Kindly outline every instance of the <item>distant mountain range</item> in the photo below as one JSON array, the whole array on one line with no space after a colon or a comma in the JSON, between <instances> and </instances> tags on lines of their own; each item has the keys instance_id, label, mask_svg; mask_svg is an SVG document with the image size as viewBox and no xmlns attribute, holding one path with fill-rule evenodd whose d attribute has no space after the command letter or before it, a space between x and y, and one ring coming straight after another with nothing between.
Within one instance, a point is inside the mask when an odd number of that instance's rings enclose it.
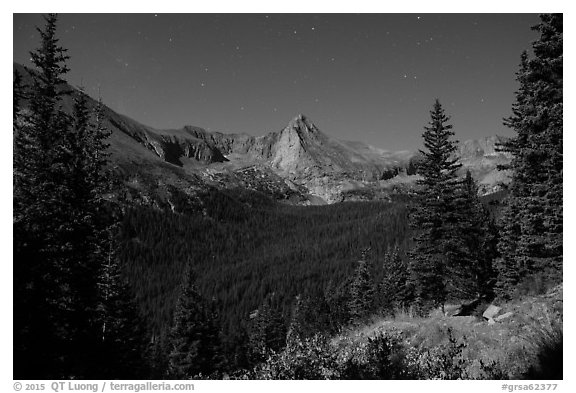
<instances>
[{"instance_id":1,"label":"distant mountain range","mask_svg":"<svg viewBox=\"0 0 576 393\"><path fill-rule=\"evenodd\" d=\"M338 140L321 131L310 119L301 114L292 119L283 130L256 137L244 134L228 134L208 131L194 126L185 126L180 129L154 129L105 107L105 124L112 132L109 142L112 163L121 175L131 198L138 198L146 202L160 197L170 200L170 190L178 189L188 195L208 187L253 189L291 203L306 204L332 203L346 200L369 199L385 199L392 193L413 187L416 179L415 168L420 158L417 152L384 150L359 142ZM480 184L482 194L498 190L499 184L507 182L507 174L496 170L496 165L508 163L511 157L495 150L495 146L503 138L494 136L460 143L458 151L464 170L469 169ZM31 83L30 71L19 64L13 66L23 75L25 83ZM66 97L64 104L65 110L72 110L72 97ZM89 97L89 106L94 107L97 103ZM76 96L81 91L68 86Z\"/></svg>"}]
</instances>

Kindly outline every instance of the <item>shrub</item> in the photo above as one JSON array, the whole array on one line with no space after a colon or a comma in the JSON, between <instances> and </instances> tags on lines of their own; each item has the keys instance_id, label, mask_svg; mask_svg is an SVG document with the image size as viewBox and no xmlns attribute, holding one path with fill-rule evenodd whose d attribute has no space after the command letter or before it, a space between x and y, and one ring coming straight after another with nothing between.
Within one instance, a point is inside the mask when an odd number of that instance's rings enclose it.
<instances>
[{"instance_id":1,"label":"shrub","mask_svg":"<svg viewBox=\"0 0 576 393\"><path fill-rule=\"evenodd\" d=\"M415 379L435 379L448 380L467 379L467 374L466 370L470 363L463 355L463 351L467 346L465 339L457 340L454 336L452 328L448 327L445 332L447 336L448 342L440 344L431 348L423 348L412 351L409 355L409 365L411 372Z\"/></svg>"},{"instance_id":2,"label":"shrub","mask_svg":"<svg viewBox=\"0 0 576 393\"><path fill-rule=\"evenodd\" d=\"M280 380L312 380L335 379L339 379L339 374L337 370L335 355L329 346L328 339L324 336L319 334L309 338L301 339L297 338L292 341L283 352L271 355L266 361L255 368L253 372L249 373L248 378L253 379Z\"/></svg>"},{"instance_id":3,"label":"shrub","mask_svg":"<svg viewBox=\"0 0 576 393\"><path fill-rule=\"evenodd\" d=\"M385 380L394 379L407 379L411 377L407 363L406 365L405 349L402 343L402 336L395 332L391 334L380 333L373 338L368 338L367 342L357 348L358 350L352 352L347 356L340 358L340 374L342 379L381 379Z\"/></svg>"}]
</instances>

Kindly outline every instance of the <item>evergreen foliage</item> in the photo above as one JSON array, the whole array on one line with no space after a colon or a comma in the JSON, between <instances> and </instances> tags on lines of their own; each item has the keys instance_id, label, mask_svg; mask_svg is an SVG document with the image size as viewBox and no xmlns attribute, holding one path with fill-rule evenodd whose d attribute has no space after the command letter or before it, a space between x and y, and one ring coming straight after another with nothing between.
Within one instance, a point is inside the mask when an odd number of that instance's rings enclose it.
<instances>
[{"instance_id":1,"label":"evergreen foliage","mask_svg":"<svg viewBox=\"0 0 576 393\"><path fill-rule=\"evenodd\" d=\"M374 282L372 278L372 269L367 260L367 255L369 249L362 251L361 259L358 262L350 288L349 312L350 314L351 322L358 322L365 319L367 317L374 311Z\"/></svg>"},{"instance_id":2,"label":"evergreen foliage","mask_svg":"<svg viewBox=\"0 0 576 393\"><path fill-rule=\"evenodd\" d=\"M249 354L250 360L254 363L258 363L264 360L273 353L279 352L286 346L287 332L287 324L277 297L273 292L266 297L263 303L251 316L249 332Z\"/></svg>"},{"instance_id":3,"label":"evergreen foliage","mask_svg":"<svg viewBox=\"0 0 576 393\"><path fill-rule=\"evenodd\" d=\"M221 361L219 327L217 316L213 306L201 296L195 285L192 270L188 269L183 282L181 292L174 314L174 320L169 334L168 377L176 379L187 379L199 376L208 376L216 371Z\"/></svg>"},{"instance_id":4,"label":"evergreen foliage","mask_svg":"<svg viewBox=\"0 0 576 393\"><path fill-rule=\"evenodd\" d=\"M22 80L22 76L18 70L15 70L13 80L13 119L14 131L16 131L17 126L18 114L21 108L21 103L25 98L24 88Z\"/></svg>"},{"instance_id":5,"label":"evergreen foliage","mask_svg":"<svg viewBox=\"0 0 576 393\"><path fill-rule=\"evenodd\" d=\"M145 207L134 207L127 210L123 217L119 249L121 262L156 343L168 331L178 296L178 285L189 261L197 275L197 284L200 292L210 298L216 298L226 345L231 352L226 357L232 359L237 348L243 345L241 329L249 330L246 321L252 312L262 307L267 297L274 291L274 307L278 308L287 327L295 295L301 294L304 304L310 300L313 305L302 307L306 315L322 311L324 323L331 331L349 322L348 308L350 279L354 272L354 264L350 263L365 247L371 247L370 259L376 261L382 258L390 244L401 243L407 235L406 210L403 204L376 202L360 202L308 207L280 205L265 206L230 192L212 191L200 196L203 212L176 213ZM381 269L375 269L373 281L380 282Z\"/></svg>"},{"instance_id":6,"label":"evergreen foliage","mask_svg":"<svg viewBox=\"0 0 576 393\"><path fill-rule=\"evenodd\" d=\"M405 257L401 256L401 250L399 244L394 244L394 246L390 247L386 254L382 265L383 273L383 277L378 289L378 307L381 313L394 315L395 310L407 308L411 302L411 291L408 284L409 278L408 263Z\"/></svg>"},{"instance_id":7,"label":"evergreen foliage","mask_svg":"<svg viewBox=\"0 0 576 393\"><path fill-rule=\"evenodd\" d=\"M426 151L420 151L423 159L419 166L419 173L423 178L417 182L420 187L418 194L419 198L410 215L411 228L419 230L414 238L415 246L410 252L410 284L414 289L416 301L420 307L439 306L445 304L448 294L449 271L459 256L459 244L454 244L455 239L451 237L454 225L457 221L455 206L459 184L457 171L461 166L453 155L456 150L456 142L450 139L454 134L440 103L437 99L431 112L431 120L423 135Z\"/></svg>"},{"instance_id":8,"label":"evergreen foliage","mask_svg":"<svg viewBox=\"0 0 576 393\"><path fill-rule=\"evenodd\" d=\"M107 242L101 242L103 246L108 245L108 249L100 249L99 256L104 261L99 272L97 283L99 295L99 300L97 308L97 319L100 332L98 358L95 362L93 377L98 378L112 378L133 379L146 378L150 376L149 360L145 355L148 348L146 325L145 321L141 318L138 305L132 296L129 287L119 265L117 257L117 228L113 226L101 235Z\"/></svg>"},{"instance_id":9,"label":"evergreen foliage","mask_svg":"<svg viewBox=\"0 0 576 393\"><path fill-rule=\"evenodd\" d=\"M501 145L501 149L512 154L513 158L509 167L513 172L506 205L499 223L501 234L498 246L501 256L498 260L498 294L508 298L518 283L538 273L551 283L562 279L562 236L563 134L563 18L561 14L541 15L541 22L533 28L540 33L540 37L533 45L533 58L524 52L521 57L521 62L517 77L520 86L512 107L513 115L506 119L504 124L516 132L516 136Z\"/></svg>"},{"instance_id":10,"label":"evergreen foliage","mask_svg":"<svg viewBox=\"0 0 576 393\"><path fill-rule=\"evenodd\" d=\"M330 306L323 291L319 291L316 293L312 293L305 296L299 295L296 298L292 310L292 315L290 324L287 335L287 345L297 339L301 339L311 337L318 333L328 334L335 333L338 327L331 312Z\"/></svg>"},{"instance_id":11,"label":"evergreen foliage","mask_svg":"<svg viewBox=\"0 0 576 393\"><path fill-rule=\"evenodd\" d=\"M461 265L459 271L453 272L457 278L458 292L469 298L478 298L491 299L493 295L493 289L495 282L495 272L492 264L498 254L497 250L498 232L491 214L481 201L478 195L478 186L468 170L462 184L459 211L462 218L455 234L462 236L464 240L463 247L465 252L461 260L466 263Z\"/></svg>"},{"instance_id":12,"label":"evergreen foliage","mask_svg":"<svg viewBox=\"0 0 576 393\"><path fill-rule=\"evenodd\" d=\"M37 71L30 74L33 81L24 94L19 74L14 75L14 279L14 350L15 378L85 378L106 376L112 378L142 375L136 371L142 367L143 336L134 328L139 313L129 298L126 286L119 280L116 253L110 250L110 244L115 241L108 236L114 225L113 208L105 198L110 191L111 178L107 170L106 140L110 134L103 126L102 104L93 112L87 107L87 98L82 92L75 97L71 115L62 110L63 100L71 94L65 88L64 74L68 71L66 50L59 45L56 36L56 14L46 16L46 27L40 31L41 47L30 55ZM27 99L27 109L19 109L21 99Z\"/></svg>"},{"instance_id":13,"label":"evergreen foliage","mask_svg":"<svg viewBox=\"0 0 576 393\"><path fill-rule=\"evenodd\" d=\"M491 296L494 279L492 261L496 255L495 243L497 239L496 231L489 211L483 206L478 195L478 187L468 170L463 180L459 178L457 172L461 166L455 156L455 142L449 139L454 135L440 104L437 100L431 113L432 120L423 135L426 151L421 151L424 158L420 166L420 173L423 178L419 183L418 200L411 214L411 225L416 231L415 246L410 252L409 277L405 290L413 291L417 306L424 311L429 307L443 306L446 300L455 300L475 299Z\"/></svg>"},{"instance_id":14,"label":"evergreen foliage","mask_svg":"<svg viewBox=\"0 0 576 393\"><path fill-rule=\"evenodd\" d=\"M64 377L65 362L75 363L70 359L70 339L78 332L70 331L78 327L71 323L73 309L70 279L71 244L68 239L71 224L68 220L68 207L64 201L69 201L71 192L63 181L68 173L65 163L69 157L67 153L67 140L70 122L69 117L59 109L59 102L65 93L60 90L64 83L62 75L68 71L65 62L68 58L55 35L57 17L51 14L46 19L45 31L39 30L43 45L30 56L38 70L30 91L29 111L16 119L17 127L14 137L14 230L15 322L15 370L19 378L25 377L28 372L36 377Z\"/></svg>"}]
</instances>

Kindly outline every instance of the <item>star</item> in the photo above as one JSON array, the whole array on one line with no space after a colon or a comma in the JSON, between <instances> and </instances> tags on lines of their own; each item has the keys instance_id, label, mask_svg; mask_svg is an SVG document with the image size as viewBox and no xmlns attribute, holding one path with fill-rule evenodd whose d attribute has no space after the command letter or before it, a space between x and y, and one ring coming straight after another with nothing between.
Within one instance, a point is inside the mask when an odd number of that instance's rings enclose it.
<instances>
[{"instance_id":1,"label":"star","mask_svg":"<svg viewBox=\"0 0 576 393\"><path fill-rule=\"evenodd\" d=\"M205 87L205 83L203 82L202 81L200 85L202 86L200 87Z\"/></svg>"},{"instance_id":2,"label":"star","mask_svg":"<svg viewBox=\"0 0 576 393\"><path fill-rule=\"evenodd\" d=\"M420 20L422 18L419 16L417 16L417 20Z\"/></svg>"},{"instance_id":3,"label":"star","mask_svg":"<svg viewBox=\"0 0 576 393\"><path fill-rule=\"evenodd\" d=\"M174 40L171 38L169 38L169 42L172 42Z\"/></svg>"},{"instance_id":4,"label":"star","mask_svg":"<svg viewBox=\"0 0 576 393\"><path fill-rule=\"evenodd\" d=\"M296 34L297 34L297 31L295 29L293 33Z\"/></svg>"},{"instance_id":5,"label":"star","mask_svg":"<svg viewBox=\"0 0 576 393\"><path fill-rule=\"evenodd\" d=\"M311 30L314 31L315 29L315 27L311 27Z\"/></svg>"}]
</instances>

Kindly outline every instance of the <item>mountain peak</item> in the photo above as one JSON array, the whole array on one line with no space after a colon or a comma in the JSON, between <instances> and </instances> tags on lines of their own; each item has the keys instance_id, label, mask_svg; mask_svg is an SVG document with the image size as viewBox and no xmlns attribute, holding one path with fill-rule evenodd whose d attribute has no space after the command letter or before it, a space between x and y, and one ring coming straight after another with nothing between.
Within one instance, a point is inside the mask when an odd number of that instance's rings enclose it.
<instances>
[{"instance_id":1,"label":"mountain peak","mask_svg":"<svg viewBox=\"0 0 576 393\"><path fill-rule=\"evenodd\" d=\"M312 121L303 114L299 114L290 121L287 128L290 130L294 130L299 133L314 133L318 132L318 129Z\"/></svg>"}]
</instances>

